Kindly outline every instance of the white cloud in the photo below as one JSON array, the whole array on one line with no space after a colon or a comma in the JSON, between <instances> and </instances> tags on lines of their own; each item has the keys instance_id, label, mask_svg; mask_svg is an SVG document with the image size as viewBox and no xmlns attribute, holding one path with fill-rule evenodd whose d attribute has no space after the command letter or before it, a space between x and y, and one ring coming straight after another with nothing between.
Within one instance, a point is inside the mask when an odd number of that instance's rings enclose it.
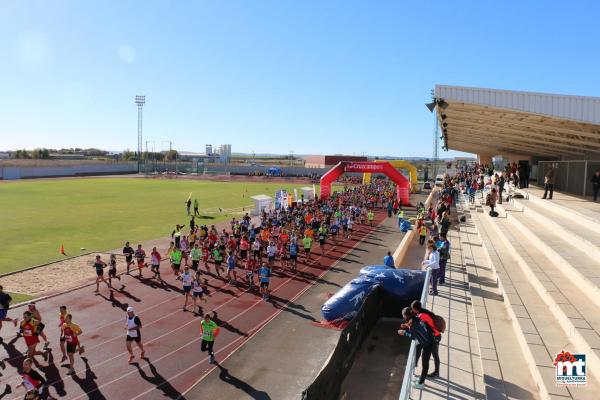
<instances>
[{"instance_id":1,"label":"white cloud","mask_svg":"<svg viewBox=\"0 0 600 400\"><path fill-rule=\"evenodd\" d=\"M118 54L120 59L125 63L129 64L135 61L136 55L135 49L132 47L128 45L121 45L118 49Z\"/></svg>"}]
</instances>

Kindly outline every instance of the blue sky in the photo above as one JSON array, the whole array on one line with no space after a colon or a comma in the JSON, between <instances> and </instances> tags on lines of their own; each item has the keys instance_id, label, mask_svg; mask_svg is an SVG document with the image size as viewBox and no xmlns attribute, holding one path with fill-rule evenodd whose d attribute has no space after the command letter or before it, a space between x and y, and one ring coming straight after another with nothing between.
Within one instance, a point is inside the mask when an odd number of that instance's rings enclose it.
<instances>
[{"instance_id":1,"label":"blue sky","mask_svg":"<svg viewBox=\"0 0 600 400\"><path fill-rule=\"evenodd\" d=\"M597 30L600 2L524 1L277 1L121 1L7 0L0 2L0 149L47 147L97 147L114 150L136 149L137 113L133 99L137 93L148 96L144 112L144 139L153 140L156 151L166 148L169 139L178 150L203 151L205 143L232 143L233 151L318 154L334 153L409 156L431 156L433 119L424 106L435 83L596 96L600 95L600 47Z\"/></svg>"}]
</instances>

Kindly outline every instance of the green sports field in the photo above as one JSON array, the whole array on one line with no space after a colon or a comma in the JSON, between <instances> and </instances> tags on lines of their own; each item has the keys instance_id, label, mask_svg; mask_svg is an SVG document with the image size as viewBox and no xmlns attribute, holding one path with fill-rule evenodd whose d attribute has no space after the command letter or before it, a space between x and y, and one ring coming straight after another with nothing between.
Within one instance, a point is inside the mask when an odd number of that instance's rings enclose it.
<instances>
[{"instance_id":1,"label":"green sports field","mask_svg":"<svg viewBox=\"0 0 600 400\"><path fill-rule=\"evenodd\" d=\"M201 214L207 216L197 222L208 224L231 218L227 210L239 207L251 207L253 201L248 197L258 194L266 194L273 197L276 190L299 188L306 184L222 182L203 181L182 179L176 180L133 178L87 178L83 179L60 179L6 182L0 184L0 274L64 258L59 253L59 247L64 243L66 255L77 255L85 251L106 251L122 247L125 241L136 242L168 236L176 223L189 223L184 204L190 194L199 200ZM222 213L218 211L219 206L226 210Z\"/></svg>"}]
</instances>

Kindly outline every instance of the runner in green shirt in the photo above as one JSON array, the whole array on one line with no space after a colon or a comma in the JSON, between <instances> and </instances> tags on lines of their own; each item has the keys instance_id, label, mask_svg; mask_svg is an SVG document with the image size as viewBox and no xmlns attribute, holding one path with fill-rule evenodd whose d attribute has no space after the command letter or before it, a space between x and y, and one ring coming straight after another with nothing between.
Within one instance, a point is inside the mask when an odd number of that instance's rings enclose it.
<instances>
[{"instance_id":1,"label":"runner in green shirt","mask_svg":"<svg viewBox=\"0 0 600 400\"><path fill-rule=\"evenodd\" d=\"M202 336L201 349L202 353L203 352L207 351L210 356L209 364L214 364L215 362L213 347L215 338L219 335L219 328L217 324L211 320L210 314L206 314L204 318L201 322L201 327L200 331Z\"/></svg>"},{"instance_id":2,"label":"runner in green shirt","mask_svg":"<svg viewBox=\"0 0 600 400\"><path fill-rule=\"evenodd\" d=\"M197 272L198 270L199 263L202 256L202 251L199 247L198 243L196 243L190 252L190 256L192 260L192 268L194 272Z\"/></svg>"},{"instance_id":3,"label":"runner in green shirt","mask_svg":"<svg viewBox=\"0 0 600 400\"><path fill-rule=\"evenodd\" d=\"M171 253L170 258L171 256L172 268L175 276L178 281L180 278L180 268L182 257L183 256L181 250L177 247L175 247Z\"/></svg>"},{"instance_id":4,"label":"runner in green shirt","mask_svg":"<svg viewBox=\"0 0 600 400\"><path fill-rule=\"evenodd\" d=\"M225 272L222 266L223 259L223 255L222 255L217 247L213 250L213 256L216 268L216 272L219 277L221 276L220 273L221 271Z\"/></svg>"},{"instance_id":5,"label":"runner in green shirt","mask_svg":"<svg viewBox=\"0 0 600 400\"><path fill-rule=\"evenodd\" d=\"M308 236L304 236L304 239L303 237L302 241L307 262L311 260L311 251L312 243L313 239L312 238Z\"/></svg>"},{"instance_id":6,"label":"runner in green shirt","mask_svg":"<svg viewBox=\"0 0 600 400\"><path fill-rule=\"evenodd\" d=\"M367 218L369 222L370 226L373 226L373 221L375 216L373 212L370 209L367 214Z\"/></svg>"}]
</instances>

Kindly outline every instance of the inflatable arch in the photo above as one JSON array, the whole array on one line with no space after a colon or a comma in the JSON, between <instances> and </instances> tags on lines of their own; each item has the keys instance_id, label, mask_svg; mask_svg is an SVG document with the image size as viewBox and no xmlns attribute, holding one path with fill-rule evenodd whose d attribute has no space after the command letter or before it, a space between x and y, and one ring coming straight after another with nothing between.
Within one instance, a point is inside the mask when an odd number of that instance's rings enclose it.
<instances>
[{"instance_id":1,"label":"inflatable arch","mask_svg":"<svg viewBox=\"0 0 600 400\"><path fill-rule=\"evenodd\" d=\"M410 180L410 187L412 192L418 192L419 190L417 175L417 169L407 161L403 160L377 160L374 162L386 162L390 163L393 167L407 170L409 172ZM368 172L363 175L363 184L367 184L371 182L371 174L372 173Z\"/></svg>"},{"instance_id":2,"label":"inflatable arch","mask_svg":"<svg viewBox=\"0 0 600 400\"><path fill-rule=\"evenodd\" d=\"M345 172L354 173L364 173L369 172L378 173L382 173L388 176L397 186L397 198L401 205L410 205L409 194L409 189L410 183L401 173L388 162L352 162L342 161L324 174L320 179L321 193L321 199L327 199L331 193L331 186L334 181Z\"/></svg>"}]
</instances>

